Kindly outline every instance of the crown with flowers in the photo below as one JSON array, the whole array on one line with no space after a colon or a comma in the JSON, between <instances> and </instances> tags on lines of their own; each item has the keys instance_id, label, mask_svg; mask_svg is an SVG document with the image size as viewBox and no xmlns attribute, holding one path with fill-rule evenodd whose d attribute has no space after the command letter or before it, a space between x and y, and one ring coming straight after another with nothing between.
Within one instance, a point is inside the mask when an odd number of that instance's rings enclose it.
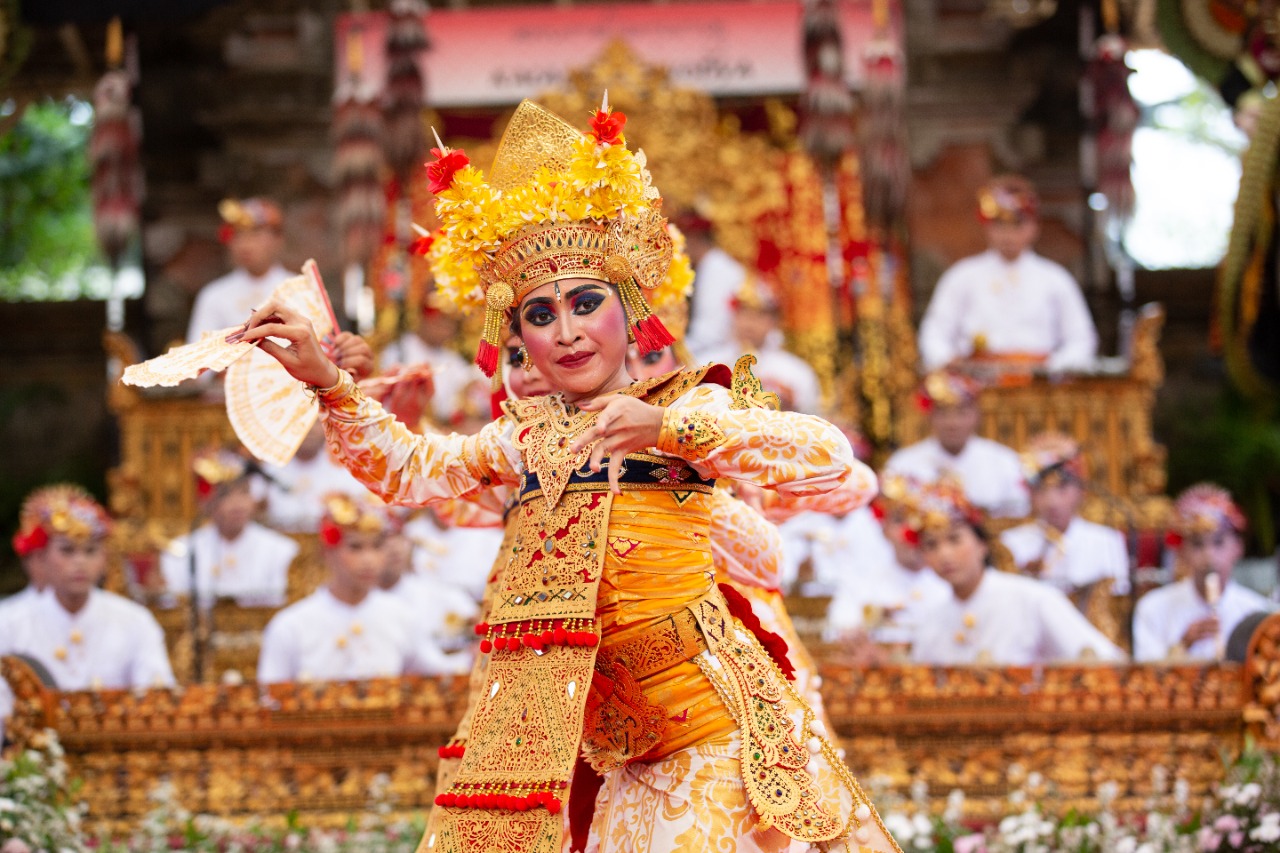
<instances>
[{"instance_id":1,"label":"crown with flowers","mask_svg":"<svg viewBox=\"0 0 1280 853\"><path fill-rule=\"evenodd\" d=\"M196 453L192 462L192 469L195 475L198 496L203 499L212 498L225 487L240 480L249 474L248 460L242 455L230 449L212 447L204 449Z\"/></svg>"},{"instance_id":2,"label":"crown with flowers","mask_svg":"<svg viewBox=\"0 0 1280 853\"><path fill-rule=\"evenodd\" d=\"M20 557L25 557L44 549L53 535L60 535L78 541L86 541L104 537L109 533L111 522L106 510L84 489L72 484L57 484L35 490L24 501L19 512L19 528L12 541L15 553Z\"/></svg>"},{"instance_id":3,"label":"crown with flowers","mask_svg":"<svg viewBox=\"0 0 1280 853\"><path fill-rule=\"evenodd\" d=\"M927 413L940 406L949 407L972 404L976 402L982 389L981 384L971 377L950 369L943 369L930 372L924 378L916 394L916 403L921 410Z\"/></svg>"},{"instance_id":4,"label":"crown with flowers","mask_svg":"<svg viewBox=\"0 0 1280 853\"><path fill-rule=\"evenodd\" d=\"M1078 443L1065 434L1056 432L1042 432L1033 437L1019 457L1024 476L1032 488L1064 478L1082 484L1086 480L1085 460Z\"/></svg>"},{"instance_id":5,"label":"crown with flowers","mask_svg":"<svg viewBox=\"0 0 1280 853\"><path fill-rule=\"evenodd\" d=\"M1185 536L1195 534L1208 534L1225 527L1242 534L1246 528L1246 521L1242 512L1232 499L1228 491L1212 483L1199 483L1183 491L1175 501L1173 527L1167 539L1171 548L1180 546Z\"/></svg>"},{"instance_id":6,"label":"crown with flowers","mask_svg":"<svg viewBox=\"0 0 1280 853\"><path fill-rule=\"evenodd\" d=\"M371 497L356 497L343 493L331 493L322 498L323 512L319 528L320 540L325 547L333 548L341 543L344 531L379 534L389 532L395 525L387 506Z\"/></svg>"},{"instance_id":7,"label":"crown with flowers","mask_svg":"<svg viewBox=\"0 0 1280 853\"><path fill-rule=\"evenodd\" d=\"M951 474L946 474L933 483L913 485L906 500L909 514L908 525L919 533L929 530L944 530L957 521L979 528L985 523L982 511L972 504L965 493L961 479Z\"/></svg>"},{"instance_id":8,"label":"crown with flowers","mask_svg":"<svg viewBox=\"0 0 1280 853\"><path fill-rule=\"evenodd\" d=\"M1039 202L1034 186L1026 179L1016 175L1006 175L995 178L986 186L981 189L978 195L978 214L981 221L986 224L997 222L1017 224L1037 217Z\"/></svg>"},{"instance_id":9,"label":"crown with flowers","mask_svg":"<svg viewBox=\"0 0 1280 853\"><path fill-rule=\"evenodd\" d=\"M488 179L458 150L439 144L426 170L442 227L426 244L439 296L465 312L483 305L486 313L475 363L490 377L495 373L507 312L535 288L561 279L588 278L616 285L628 313L628 332L644 354L673 344L672 336L651 309L687 297L693 274L681 240L660 213L662 201L652 182L643 152L629 152L623 136L626 116L609 108L607 97L590 119L590 131L584 134L554 114L527 100L521 103L503 135ZM647 302L640 289L652 294Z\"/></svg>"}]
</instances>

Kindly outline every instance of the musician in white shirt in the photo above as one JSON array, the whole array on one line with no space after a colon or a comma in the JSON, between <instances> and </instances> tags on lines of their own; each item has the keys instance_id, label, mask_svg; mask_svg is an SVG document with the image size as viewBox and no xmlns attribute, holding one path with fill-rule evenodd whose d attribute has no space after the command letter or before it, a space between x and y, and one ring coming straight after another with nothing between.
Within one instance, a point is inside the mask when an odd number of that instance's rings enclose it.
<instances>
[{"instance_id":1,"label":"musician in white shirt","mask_svg":"<svg viewBox=\"0 0 1280 853\"><path fill-rule=\"evenodd\" d=\"M198 341L203 333L244 324L253 309L267 300L278 285L292 275L279 263L284 245L282 211L276 203L262 197L242 200L226 199L219 204L219 213L224 222L220 236L227 245L233 268L231 272L205 285L197 295L189 322L187 338L189 343Z\"/></svg>"},{"instance_id":2,"label":"musician in white shirt","mask_svg":"<svg viewBox=\"0 0 1280 853\"><path fill-rule=\"evenodd\" d=\"M926 439L898 450L886 461L885 472L905 475L921 483L931 483L945 476L955 477L961 482L969 500L992 516L1023 517L1029 512L1028 496L1018 456L1011 448L976 434L980 419L978 397L981 387L971 378L953 370L939 370L925 376L916 401L928 414L932 434Z\"/></svg>"},{"instance_id":3,"label":"musician in white shirt","mask_svg":"<svg viewBox=\"0 0 1280 853\"><path fill-rule=\"evenodd\" d=\"M743 354L754 354L758 360L752 370L766 390L778 394L782 410L818 414L820 402L820 386L816 373L807 361L783 348L782 332L778 328L779 304L769 285L754 274L748 274L742 281L731 300L729 333L720 345L702 349L698 354L700 361L721 363L732 367Z\"/></svg>"},{"instance_id":4,"label":"musician in white shirt","mask_svg":"<svg viewBox=\"0 0 1280 853\"><path fill-rule=\"evenodd\" d=\"M289 569L300 548L294 540L251 520L259 504L254 494L247 459L231 450L208 450L198 453L193 463L201 509L209 520L190 534L177 539L161 554L161 568L168 596L192 595L193 578L202 606L211 606L216 598L231 597L243 606L282 606L286 601Z\"/></svg>"},{"instance_id":5,"label":"musician in white shirt","mask_svg":"<svg viewBox=\"0 0 1280 853\"><path fill-rule=\"evenodd\" d=\"M325 499L326 511L320 526L320 538L329 575L327 585L275 615L264 631L258 667L259 683L329 680L354 680L419 673L465 672L466 660L424 660L423 630L411 608L378 587L388 556L387 543L392 524L385 506L373 496L358 499L337 493Z\"/></svg>"},{"instance_id":6,"label":"musician in white shirt","mask_svg":"<svg viewBox=\"0 0 1280 853\"><path fill-rule=\"evenodd\" d=\"M1079 592L1097 583L1109 580L1111 594L1127 594L1129 590L1129 562L1127 546L1121 531L1080 518L1079 511L1085 496L1085 461L1078 444L1062 433L1041 433L1031 439L1020 457L1030 490L1034 517L1031 522L1005 531L1000 537L1022 573L1046 581L1069 595Z\"/></svg>"},{"instance_id":7,"label":"musician in white shirt","mask_svg":"<svg viewBox=\"0 0 1280 853\"><path fill-rule=\"evenodd\" d=\"M110 522L105 510L92 498L66 493L46 503L38 524L28 529L42 552L48 587L0 610L0 655L26 655L44 665L60 690L129 688L140 689L174 684L161 627L146 609L116 594L97 589L107 569L107 538Z\"/></svg>"},{"instance_id":8,"label":"musician in white shirt","mask_svg":"<svg viewBox=\"0 0 1280 853\"><path fill-rule=\"evenodd\" d=\"M1018 356L1042 359L1049 370L1086 369L1096 356L1097 332L1078 284L1064 268L1031 250L1039 232L1037 197L1033 186L1020 176L1004 176L994 179L979 195L979 213L989 248L981 254L960 260L944 273L937 285L919 329L919 350L926 371L942 367L955 360L978 356Z\"/></svg>"},{"instance_id":9,"label":"musician in white shirt","mask_svg":"<svg viewBox=\"0 0 1280 853\"><path fill-rule=\"evenodd\" d=\"M1225 489L1205 482L1184 490L1175 503L1175 525L1170 537L1189 576L1146 594L1139 600L1134 613L1134 657L1141 662L1177 659L1215 660L1224 657L1226 644L1237 625L1251 613L1274 610L1271 602L1232 579L1233 568L1243 555L1244 516Z\"/></svg>"},{"instance_id":10,"label":"musician in white shirt","mask_svg":"<svg viewBox=\"0 0 1280 853\"><path fill-rule=\"evenodd\" d=\"M957 483L946 480L925 487L917 498L920 545L925 560L951 588L952 595L921 613L912 644L912 658L917 662L938 665L988 664L1014 666L1029 666L1083 659L1120 661L1124 653L1094 627L1060 591L1040 581L995 570L988 565L989 551L981 514L967 501Z\"/></svg>"}]
</instances>

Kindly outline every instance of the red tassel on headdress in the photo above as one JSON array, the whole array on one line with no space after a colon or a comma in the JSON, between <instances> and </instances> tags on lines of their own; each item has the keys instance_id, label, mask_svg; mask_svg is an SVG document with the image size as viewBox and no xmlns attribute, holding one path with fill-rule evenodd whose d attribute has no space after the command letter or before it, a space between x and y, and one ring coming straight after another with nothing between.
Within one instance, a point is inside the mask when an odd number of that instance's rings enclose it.
<instances>
[{"instance_id":1,"label":"red tassel on headdress","mask_svg":"<svg viewBox=\"0 0 1280 853\"><path fill-rule=\"evenodd\" d=\"M795 681L795 670L788 657L789 649L785 640L779 635L764 628L755 614L749 601L731 585L723 582L717 585L726 601L730 613L752 632L788 680Z\"/></svg>"},{"instance_id":2,"label":"red tassel on headdress","mask_svg":"<svg viewBox=\"0 0 1280 853\"><path fill-rule=\"evenodd\" d=\"M635 339L641 355L661 350L673 344L675 340L657 315L649 315L635 324Z\"/></svg>"},{"instance_id":3,"label":"red tassel on headdress","mask_svg":"<svg viewBox=\"0 0 1280 853\"><path fill-rule=\"evenodd\" d=\"M499 353L499 348L483 338L478 345L475 363L487 377L492 377L497 369Z\"/></svg>"}]
</instances>

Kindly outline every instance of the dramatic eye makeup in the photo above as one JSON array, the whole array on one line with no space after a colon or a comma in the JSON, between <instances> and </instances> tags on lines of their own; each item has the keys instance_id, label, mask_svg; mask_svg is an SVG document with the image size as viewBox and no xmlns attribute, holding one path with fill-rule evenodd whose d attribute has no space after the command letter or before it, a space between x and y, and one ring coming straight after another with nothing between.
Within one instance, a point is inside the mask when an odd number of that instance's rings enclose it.
<instances>
[{"instance_id":1,"label":"dramatic eye makeup","mask_svg":"<svg viewBox=\"0 0 1280 853\"><path fill-rule=\"evenodd\" d=\"M596 283L587 283L578 286L563 295L563 300L567 302L573 314L582 316L591 314L607 299L609 292L604 286ZM522 321L535 326L546 326L555 320L556 315L555 311L556 301L550 297L537 297L526 301L521 313Z\"/></svg>"}]
</instances>

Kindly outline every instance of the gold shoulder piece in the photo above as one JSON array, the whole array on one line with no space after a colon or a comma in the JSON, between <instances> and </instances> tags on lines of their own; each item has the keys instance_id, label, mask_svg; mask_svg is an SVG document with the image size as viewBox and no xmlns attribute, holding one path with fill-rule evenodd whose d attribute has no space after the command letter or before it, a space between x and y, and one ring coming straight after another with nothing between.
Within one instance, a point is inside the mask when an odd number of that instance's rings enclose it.
<instances>
[{"instance_id":1,"label":"gold shoulder piece","mask_svg":"<svg viewBox=\"0 0 1280 853\"><path fill-rule=\"evenodd\" d=\"M707 365L703 367L676 371L651 380L642 393L638 395L650 404L663 407L668 406L693 388L702 383L708 372L715 365ZM642 383L637 383L636 388L640 387Z\"/></svg>"},{"instance_id":2,"label":"gold shoulder piece","mask_svg":"<svg viewBox=\"0 0 1280 853\"><path fill-rule=\"evenodd\" d=\"M730 390L733 396L732 409L766 408L780 411L780 401L777 394L765 390L761 382L752 372L752 366L758 361L754 355L748 354L738 358L733 370Z\"/></svg>"}]
</instances>

